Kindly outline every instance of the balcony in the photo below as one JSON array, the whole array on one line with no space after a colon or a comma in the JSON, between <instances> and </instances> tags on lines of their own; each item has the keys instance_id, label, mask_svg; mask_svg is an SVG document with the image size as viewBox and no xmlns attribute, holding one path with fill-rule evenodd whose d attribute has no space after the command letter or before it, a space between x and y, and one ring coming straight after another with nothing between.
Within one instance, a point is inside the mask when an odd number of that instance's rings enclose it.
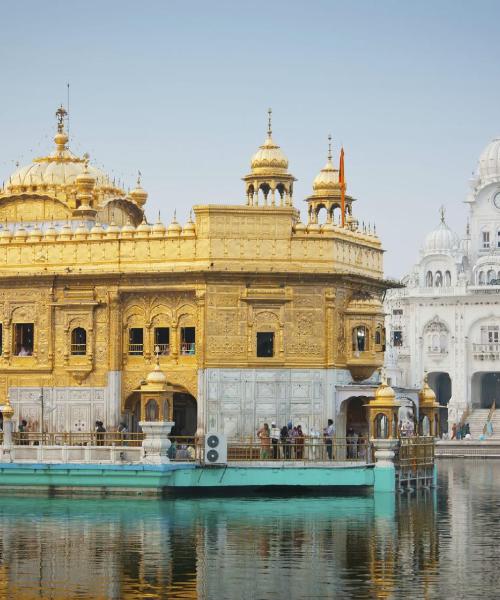
<instances>
[{"instance_id":1,"label":"balcony","mask_svg":"<svg viewBox=\"0 0 500 600\"><path fill-rule=\"evenodd\" d=\"M143 355L144 344L136 344L130 343L128 349L128 354L131 355Z\"/></svg>"},{"instance_id":2,"label":"balcony","mask_svg":"<svg viewBox=\"0 0 500 600\"><path fill-rule=\"evenodd\" d=\"M485 343L481 344L473 343L472 346L472 350L474 359L481 360L498 360L500 357L500 343Z\"/></svg>"},{"instance_id":3,"label":"balcony","mask_svg":"<svg viewBox=\"0 0 500 600\"><path fill-rule=\"evenodd\" d=\"M163 344L156 344L155 347L155 354L159 355L160 356L166 356L170 354L170 346L167 342Z\"/></svg>"},{"instance_id":4,"label":"balcony","mask_svg":"<svg viewBox=\"0 0 500 600\"><path fill-rule=\"evenodd\" d=\"M428 347L427 345L427 354L431 356L438 357L443 357L447 355L448 355L448 351L446 348L442 348L438 346L429 345Z\"/></svg>"},{"instance_id":5,"label":"balcony","mask_svg":"<svg viewBox=\"0 0 500 600\"><path fill-rule=\"evenodd\" d=\"M72 343L71 346L71 355L85 355L86 353L86 344L84 343Z\"/></svg>"},{"instance_id":6,"label":"balcony","mask_svg":"<svg viewBox=\"0 0 500 600\"><path fill-rule=\"evenodd\" d=\"M182 344L181 342L180 354L183 355L195 355L195 348L196 344L193 342L192 343L188 342L183 342Z\"/></svg>"},{"instance_id":7,"label":"balcony","mask_svg":"<svg viewBox=\"0 0 500 600\"><path fill-rule=\"evenodd\" d=\"M362 381L369 378L375 370L383 365L384 359L384 352L380 351L379 352L373 351L353 351L351 355L347 357L347 366L352 376L355 381Z\"/></svg>"}]
</instances>

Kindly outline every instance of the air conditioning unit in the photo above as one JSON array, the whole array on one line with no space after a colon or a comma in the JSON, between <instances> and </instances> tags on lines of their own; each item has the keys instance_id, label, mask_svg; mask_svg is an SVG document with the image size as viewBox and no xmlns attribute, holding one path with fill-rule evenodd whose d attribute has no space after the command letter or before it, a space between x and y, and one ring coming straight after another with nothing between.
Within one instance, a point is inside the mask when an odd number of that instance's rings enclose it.
<instances>
[{"instance_id":1,"label":"air conditioning unit","mask_svg":"<svg viewBox=\"0 0 500 600\"><path fill-rule=\"evenodd\" d=\"M210 432L205 435L205 442L204 463L207 465L222 465L227 463L227 441L224 435L216 432Z\"/></svg>"}]
</instances>

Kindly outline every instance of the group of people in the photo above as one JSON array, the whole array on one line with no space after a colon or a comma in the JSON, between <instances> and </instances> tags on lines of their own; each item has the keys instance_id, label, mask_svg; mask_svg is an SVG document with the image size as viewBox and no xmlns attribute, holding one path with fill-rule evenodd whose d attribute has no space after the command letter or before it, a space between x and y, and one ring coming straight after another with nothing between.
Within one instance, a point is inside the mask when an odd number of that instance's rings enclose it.
<instances>
[{"instance_id":1,"label":"group of people","mask_svg":"<svg viewBox=\"0 0 500 600\"><path fill-rule=\"evenodd\" d=\"M347 431L346 439L347 451L347 459L353 459L364 458L365 452L365 448L366 440L362 432L358 433L351 426Z\"/></svg>"},{"instance_id":2,"label":"group of people","mask_svg":"<svg viewBox=\"0 0 500 600\"><path fill-rule=\"evenodd\" d=\"M450 440L466 440L471 439L470 426L468 422L466 423L458 423L460 424L453 423L451 433ZM491 435L493 433L491 425ZM492 423L488 422L490 425Z\"/></svg>"},{"instance_id":3,"label":"group of people","mask_svg":"<svg viewBox=\"0 0 500 600\"><path fill-rule=\"evenodd\" d=\"M305 454L306 436L301 425L294 426L291 421L279 428L273 420L270 428L268 423L264 423L257 431L257 436L260 440L260 458L264 460L269 459L286 459L284 460L296 459L300 460L306 458ZM334 429L333 420L329 418L328 423L323 432L324 443L326 447L327 456L330 461L333 457L333 443ZM309 437L313 438L313 443L318 444L320 433L312 429L309 434Z\"/></svg>"}]
</instances>

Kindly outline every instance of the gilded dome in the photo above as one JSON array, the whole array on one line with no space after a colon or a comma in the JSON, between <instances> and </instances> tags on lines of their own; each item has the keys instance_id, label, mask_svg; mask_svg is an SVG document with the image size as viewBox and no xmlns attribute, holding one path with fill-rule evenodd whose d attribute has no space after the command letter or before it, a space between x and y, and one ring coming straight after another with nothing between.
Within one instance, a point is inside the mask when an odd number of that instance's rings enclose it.
<instances>
[{"instance_id":1,"label":"gilded dome","mask_svg":"<svg viewBox=\"0 0 500 600\"><path fill-rule=\"evenodd\" d=\"M428 384L427 374L424 378L424 382L423 386L418 395L419 397L419 405L421 406L424 404L428 405L432 405L436 404L436 394Z\"/></svg>"},{"instance_id":2,"label":"gilded dome","mask_svg":"<svg viewBox=\"0 0 500 600\"><path fill-rule=\"evenodd\" d=\"M89 156L78 157L67 147L68 137L64 129L64 119L67 113L62 107L56 113L58 120L58 130L54 138L55 148L53 152L40 158L35 158L31 164L17 168L9 177L0 193L0 198L12 195L25 194L36 194L52 196L64 202L71 198L76 198L78 183L89 184L95 184L94 194L98 199L99 204L103 205L112 199L125 197L125 191L111 180L107 174L95 166L90 165L86 166Z\"/></svg>"},{"instance_id":3,"label":"gilded dome","mask_svg":"<svg viewBox=\"0 0 500 600\"><path fill-rule=\"evenodd\" d=\"M331 136L328 136L328 150L327 161L325 165L317 175L313 182L314 195L321 195L328 194L332 192L339 192L340 188L340 184L339 171L334 166L332 162Z\"/></svg>"},{"instance_id":4,"label":"gilded dome","mask_svg":"<svg viewBox=\"0 0 500 600\"><path fill-rule=\"evenodd\" d=\"M159 364L156 364L154 370L149 373L146 378L146 383L156 385L167 385L167 378L164 372L160 368Z\"/></svg>"},{"instance_id":5,"label":"gilded dome","mask_svg":"<svg viewBox=\"0 0 500 600\"><path fill-rule=\"evenodd\" d=\"M288 168L288 160L279 146L275 144L271 136L271 132L269 130L268 136L264 143L253 156L251 162L251 168L253 172L264 170L271 170L285 172Z\"/></svg>"},{"instance_id":6,"label":"gilded dome","mask_svg":"<svg viewBox=\"0 0 500 600\"><path fill-rule=\"evenodd\" d=\"M388 385L384 378L375 392L374 400L369 403L372 404L380 404L384 406L396 406L400 404L396 399L396 395L392 387Z\"/></svg>"}]
</instances>

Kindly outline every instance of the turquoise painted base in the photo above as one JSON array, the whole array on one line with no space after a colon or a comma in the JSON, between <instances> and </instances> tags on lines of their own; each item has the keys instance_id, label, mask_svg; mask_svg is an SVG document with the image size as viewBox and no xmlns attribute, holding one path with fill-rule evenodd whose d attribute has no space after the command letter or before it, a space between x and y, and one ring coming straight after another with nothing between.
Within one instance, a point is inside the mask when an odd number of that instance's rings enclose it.
<instances>
[{"instance_id":1,"label":"turquoise painted base","mask_svg":"<svg viewBox=\"0 0 500 600\"><path fill-rule=\"evenodd\" d=\"M373 470L374 470L374 491L379 493L382 492L395 492L395 471L394 467L379 467L375 466Z\"/></svg>"},{"instance_id":2,"label":"turquoise painted base","mask_svg":"<svg viewBox=\"0 0 500 600\"><path fill-rule=\"evenodd\" d=\"M327 467L290 467L278 468L262 466L238 466L202 467L192 464L138 465L29 464L2 464L0 468L0 490L22 489L28 492L43 489L57 493L66 491L85 493L97 492L144 493L167 493L171 491L195 491L199 489L244 488L350 488L373 487L375 483L374 467L358 466L337 468Z\"/></svg>"}]
</instances>

